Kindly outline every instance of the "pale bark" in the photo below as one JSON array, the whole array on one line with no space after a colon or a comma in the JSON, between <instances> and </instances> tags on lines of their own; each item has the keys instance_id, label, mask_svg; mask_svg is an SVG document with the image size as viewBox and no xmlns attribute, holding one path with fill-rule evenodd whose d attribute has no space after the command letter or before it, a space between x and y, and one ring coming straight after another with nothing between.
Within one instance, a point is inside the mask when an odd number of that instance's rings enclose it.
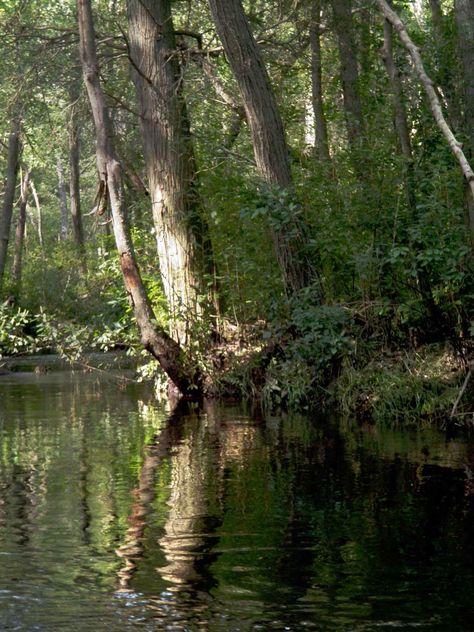
<instances>
[{"instance_id":1,"label":"pale bark","mask_svg":"<svg viewBox=\"0 0 474 632\"><path fill-rule=\"evenodd\" d=\"M109 113L100 83L91 5L90 0L77 0L80 41L80 53L83 76L90 102L96 133L97 168L103 196L108 194L113 223L113 230L125 286L129 296L143 345L159 362L161 366L182 394L196 395L200 390L196 375L187 368L179 345L157 323L142 281L136 260L128 223L123 193L122 170L113 145L113 133Z\"/></svg>"},{"instance_id":2,"label":"pale bark","mask_svg":"<svg viewBox=\"0 0 474 632\"><path fill-rule=\"evenodd\" d=\"M0 288L3 283L10 233L18 171L19 167L19 157L21 149L20 134L20 124L19 119L15 117L12 122L11 132L9 137L6 180L3 203L1 210L0 221Z\"/></svg>"},{"instance_id":3,"label":"pale bark","mask_svg":"<svg viewBox=\"0 0 474 632\"><path fill-rule=\"evenodd\" d=\"M42 224L42 210L38 194L34 182L30 177L29 185L32 193L35 204L37 217L36 220L36 226L38 237L39 242L42 249L44 246Z\"/></svg>"},{"instance_id":4,"label":"pale bark","mask_svg":"<svg viewBox=\"0 0 474 632\"><path fill-rule=\"evenodd\" d=\"M60 207L60 223L59 240L62 241L66 240L68 227L68 210L66 188L64 177L64 168L61 160L58 156L56 166L58 181L58 195Z\"/></svg>"},{"instance_id":5,"label":"pale bark","mask_svg":"<svg viewBox=\"0 0 474 632\"><path fill-rule=\"evenodd\" d=\"M354 159L358 160L357 152L360 148L363 137L363 122L362 107L359 89L359 75L357 61L357 51L353 31L352 4L351 0L332 0L332 5L334 17L334 22L338 44L340 63L340 70L344 108L349 145L354 154Z\"/></svg>"},{"instance_id":6,"label":"pale bark","mask_svg":"<svg viewBox=\"0 0 474 632\"><path fill-rule=\"evenodd\" d=\"M15 233L15 244L12 271L12 278L17 296L21 287L22 267L23 249L25 233L26 217L26 212L28 193L29 172L27 168L22 175L21 180L21 190L20 203Z\"/></svg>"},{"instance_id":7,"label":"pale bark","mask_svg":"<svg viewBox=\"0 0 474 632\"><path fill-rule=\"evenodd\" d=\"M176 53L176 45L169 0L128 0L129 42L133 79L138 97L143 134L145 161L147 169L162 280L170 311L173 336L180 342L187 343L190 318L203 311L202 297L208 293L203 282L206 274L213 276L212 252L208 227L203 217L197 186L196 169L185 102L182 93L182 73Z\"/></svg>"},{"instance_id":8,"label":"pale bark","mask_svg":"<svg viewBox=\"0 0 474 632\"><path fill-rule=\"evenodd\" d=\"M418 49L414 44L409 35L404 24L399 17L390 7L385 0L376 0L379 7L383 15L392 25L399 35L401 41L411 57L415 70L422 85L427 95L430 108L436 123L444 136L452 153L458 161L462 171L469 185L472 196L474 197L474 173L464 152L461 145L456 139L445 118L438 95L431 79L427 74L420 54Z\"/></svg>"},{"instance_id":9,"label":"pale bark","mask_svg":"<svg viewBox=\"0 0 474 632\"><path fill-rule=\"evenodd\" d=\"M313 0L310 28L311 66L312 90L312 104L315 128L315 153L321 162L328 162L330 158L326 119L324 111L323 100L322 77L321 44L321 7L320 0Z\"/></svg>"},{"instance_id":10,"label":"pale bark","mask_svg":"<svg viewBox=\"0 0 474 632\"><path fill-rule=\"evenodd\" d=\"M283 189L292 189L292 178L287 147L282 120L263 60L255 40L252 34L240 0L208 0L216 27L240 91L252 137L255 158L258 171L265 182ZM276 255L286 290L290 294L308 285L314 280L311 268L305 256L300 254L307 248L306 228L301 218L289 212L286 221L270 229Z\"/></svg>"}]
</instances>

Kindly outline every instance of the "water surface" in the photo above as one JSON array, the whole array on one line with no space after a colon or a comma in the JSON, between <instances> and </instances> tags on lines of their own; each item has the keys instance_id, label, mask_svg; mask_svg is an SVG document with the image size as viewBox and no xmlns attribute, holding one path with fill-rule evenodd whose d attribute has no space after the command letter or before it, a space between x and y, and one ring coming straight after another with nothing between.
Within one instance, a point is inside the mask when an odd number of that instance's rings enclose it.
<instances>
[{"instance_id":1,"label":"water surface","mask_svg":"<svg viewBox=\"0 0 474 632\"><path fill-rule=\"evenodd\" d=\"M146 389L91 374L52 373L44 375L14 375L0 378L0 630L63 632L155 630L225 631L270 630L383 630L420 628L426 630L474 630L474 445L461 438L448 441L435 429L409 432L368 428L344 429L338 422L298 416L265 417L252 415L238 408L210 405L201 410L180 409L171 414L152 401Z\"/></svg>"}]
</instances>

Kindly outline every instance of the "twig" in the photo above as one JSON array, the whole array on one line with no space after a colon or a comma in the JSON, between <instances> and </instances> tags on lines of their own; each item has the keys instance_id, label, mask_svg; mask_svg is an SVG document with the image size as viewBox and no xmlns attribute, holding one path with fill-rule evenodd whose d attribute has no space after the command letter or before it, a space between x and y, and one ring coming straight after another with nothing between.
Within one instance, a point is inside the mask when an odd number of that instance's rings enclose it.
<instances>
[{"instance_id":1,"label":"twig","mask_svg":"<svg viewBox=\"0 0 474 632\"><path fill-rule=\"evenodd\" d=\"M463 396L471 377L473 368L473 367L472 363L471 365L459 393L457 398L454 404L450 415L450 419L452 420L456 414L457 408Z\"/></svg>"}]
</instances>

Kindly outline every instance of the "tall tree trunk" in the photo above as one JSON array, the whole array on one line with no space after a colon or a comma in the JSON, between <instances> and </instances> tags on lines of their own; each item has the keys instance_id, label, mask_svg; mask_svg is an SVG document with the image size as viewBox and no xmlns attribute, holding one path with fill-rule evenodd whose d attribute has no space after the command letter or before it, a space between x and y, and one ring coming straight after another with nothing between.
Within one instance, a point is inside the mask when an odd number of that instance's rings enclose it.
<instances>
[{"instance_id":1,"label":"tall tree trunk","mask_svg":"<svg viewBox=\"0 0 474 632\"><path fill-rule=\"evenodd\" d=\"M395 64L393 55L392 34L392 24L385 19L384 28L384 46L382 50L383 59L387 71L394 109L395 119L395 124L402 154L405 160L406 178L405 176L408 203L410 208L414 209L416 205L414 186L413 159L412 148L406 111L403 96L402 86L399 74Z\"/></svg>"},{"instance_id":2,"label":"tall tree trunk","mask_svg":"<svg viewBox=\"0 0 474 632\"><path fill-rule=\"evenodd\" d=\"M79 96L77 91L71 88L70 93L71 105L68 126L69 154L69 179L70 201L70 208L73 232L73 238L81 260L81 266L86 273L86 267L84 237L82 218L80 195L80 131L77 108L78 109L77 103Z\"/></svg>"},{"instance_id":3,"label":"tall tree trunk","mask_svg":"<svg viewBox=\"0 0 474 632\"><path fill-rule=\"evenodd\" d=\"M359 163L358 150L360 149L363 138L363 120L361 100L359 90L359 75L357 61L357 51L353 33L352 0L332 0L334 23L338 44L340 63L340 71L343 94L343 99L349 145L354 155L354 159Z\"/></svg>"},{"instance_id":4,"label":"tall tree trunk","mask_svg":"<svg viewBox=\"0 0 474 632\"><path fill-rule=\"evenodd\" d=\"M162 280L172 319L173 336L181 343L187 342L190 316L203 312L202 297L206 295L205 275L214 276L212 251L208 227L203 215L197 187L196 167L190 135L188 117L182 91L182 74L177 54L170 0L128 0L129 42L134 81L139 103L144 143L144 152L147 169Z\"/></svg>"},{"instance_id":5,"label":"tall tree trunk","mask_svg":"<svg viewBox=\"0 0 474 632\"><path fill-rule=\"evenodd\" d=\"M288 154L283 125L274 94L261 55L251 31L240 0L208 0L215 24L240 91L252 137L254 152L258 171L265 182L283 189L292 189L292 179ZM279 226L269 227L285 288L289 294L309 285L315 278L305 254L307 250L306 225L299 214L289 211Z\"/></svg>"},{"instance_id":6,"label":"tall tree trunk","mask_svg":"<svg viewBox=\"0 0 474 632\"><path fill-rule=\"evenodd\" d=\"M326 118L324 113L323 100L322 77L321 46L320 38L321 36L321 9L320 0L313 0L310 28L311 66L312 90L312 104L315 126L315 153L321 162L328 162L330 158L327 130Z\"/></svg>"},{"instance_id":7,"label":"tall tree trunk","mask_svg":"<svg viewBox=\"0 0 474 632\"><path fill-rule=\"evenodd\" d=\"M134 314L144 347L158 360L161 366L182 394L195 396L200 390L200 383L197 375L186 367L180 346L157 323L143 284L135 257L134 249L127 221L122 182L122 171L113 144L113 132L107 106L100 83L91 5L90 0L77 0L80 41L80 52L83 76L90 102L96 131L96 144L97 166L102 194L109 197L113 223L113 229L124 281L133 309Z\"/></svg>"},{"instance_id":8,"label":"tall tree trunk","mask_svg":"<svg viewBox=\"0 0 474 632\"><path fill-rule=\"evenodd\" d=\"M18 296L20 291L22 272L22 262L24 238L25 234L27 200L28 196L28 190L29 172L26 168L21 178L21 193L19 210L15 234L15 244L12 271L12 278L16 296Z\"/></svg>"},{"instance_id":9,"label":"tall tree trunk","mask_svg":"<svg viewBox=\"0 0 474 632\"><path fill-rule=\"evenodd\" d=\"M455 0L454 5L454 11L457 29L457 37L458 49L461 60L463 81L463 130L468 142L467 156L472 160L474 156L474 36L474 0ZM468 216L471 233L471 238L474 243L474 188L471 186L471 194L467 195Z\"/></svg>"},{"instance_id":10,"label":"tall tree trunk","mask_svg":"<svg viewBox=\"0 0 474 632\"><path fill-rule=\"evenodd\" d=\"M64 171L61 159L58 156L56 166L58 181L58 195L60 206L60 223L59 240L63 241L67 238L68 220L68 210L66 188L64 177Z\"/></svg>"},{"instance_id":11,"label":"tall tree trunk","mask_svg":"<svg viewBox=\"0 0 474 632\"><path fill-rule=\"evenodd\" d=\"M20 121L16 116L12 122L11 132L9 137L8 150L6 180L3 203L1 210L0 221L0 288L3 282L5 269L12 217L19 164L19 158L21 149L20 134Z\"/></svg>"},{"instance_id":12,"label":"tall tree trunk","mask_svg":"<svg viewBox=\"0 0 474 632\"><path fill-rule=\"evenodd\" d=\"M404 160L404 172L405 188L411 223L413 226L418 220L418 213L415 184L414 161L407 117L400 77L394 61L392 39L392 24L385 19L384 28L384 43L382 54L386 68L393 100L395 119L395 124L399 140L400 147ZM430 280L426 270L417 265L416 271L419 290L426 310L434 329L439 333L443 331L443 317L433 298ZM417 254L421 251L422 247L416 240L412 240L411 244Z\"/></svg>"}]
</instances>

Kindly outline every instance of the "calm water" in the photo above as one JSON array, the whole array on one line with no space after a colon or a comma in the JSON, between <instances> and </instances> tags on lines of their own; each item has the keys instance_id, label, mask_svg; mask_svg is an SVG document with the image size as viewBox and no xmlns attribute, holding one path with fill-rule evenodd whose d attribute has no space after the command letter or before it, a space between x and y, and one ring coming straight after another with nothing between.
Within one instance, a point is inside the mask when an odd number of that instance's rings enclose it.
<instances>
[{"instance_id":1,"label":"calm water","mask_svg":"<svg viewBox=\"0 0 474 632\"><path fill-rule=\"evenodd\" d=\"M0 630L63 632L291 630L383 630L419 628L423 630L474 630L474 446L461 439L448 441L434 430L409 433L369 428L349 432L332 423L301 417L252 418L236 408L211 407L199 412L179 411L170 416L148 398L145 389L126 387L89 375L50 374L0 378Z\"/></svg>"}]
</instances>

